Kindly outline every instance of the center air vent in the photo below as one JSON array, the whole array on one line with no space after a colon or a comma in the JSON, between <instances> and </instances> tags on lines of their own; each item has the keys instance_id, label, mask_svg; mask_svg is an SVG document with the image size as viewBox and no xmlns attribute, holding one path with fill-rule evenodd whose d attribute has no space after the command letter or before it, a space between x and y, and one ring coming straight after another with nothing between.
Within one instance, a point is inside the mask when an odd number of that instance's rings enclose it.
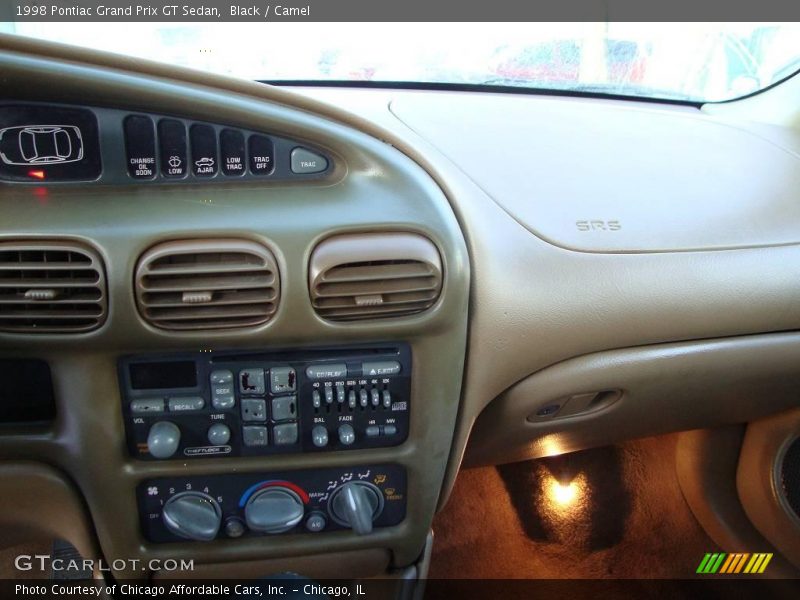
<instances>
[{"instance_id":1,"label":"center air vent","mask_svg":"<svg viewBox=\"0 0 800 600\"><path fill-rule=\"evenodd\" d=\"M381 233L343 235L330 238L316 247L311 258L309 273L309 284L312 303L319 315L329 320L361 320L404 316L421 312L429 308L436 302L442 288L442 271L439 253L433 243L423 236L409 233Z\"/></svg>"},{"instance_id":2,"label":"center air vent","mask_svg":"<svg viewBox=\"0 0 800 600\"><path fill-rule=\"evenodd\" d=\"M69 333L89 331L101 325L105 319L107 310L106 284L101 260L95 252L77 243L57 241L28 241L24 242L0 242L0 331L27 333Z\"/></svg>"},{"instance_id":3,"label":"center air vent","mask_svg":"<svg viewBox=\"0 0 800 600\"><path fill-rule=\"evenodd\" d=\"M196 330L251 327L266 323L276 312L280 294L277 264L271 252L257 243L240 240L199 240L167 242L152 248L140 258L136 272L136 293L139 310L146 321L159 328L173 330Z\"/></svg>"}]
</instances>

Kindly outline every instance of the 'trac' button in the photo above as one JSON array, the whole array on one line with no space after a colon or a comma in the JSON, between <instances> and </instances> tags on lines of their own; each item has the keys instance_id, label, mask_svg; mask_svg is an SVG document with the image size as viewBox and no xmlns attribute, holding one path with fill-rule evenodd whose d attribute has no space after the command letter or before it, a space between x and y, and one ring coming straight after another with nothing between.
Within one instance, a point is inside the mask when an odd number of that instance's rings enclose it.
<instances>
[{"instance_id":1,"label":"'trac' button","mask_svg":"<svg viewBox=\"0 0 800 600\"><path fill-rule=\"evenodd\" d=\"M291 154L291 169L294 174L309 174L318 173L326 170L328 166L328 162L326 158L316 153L302 147L298 147L293 150Z\"/></svg>"}]
</instances>

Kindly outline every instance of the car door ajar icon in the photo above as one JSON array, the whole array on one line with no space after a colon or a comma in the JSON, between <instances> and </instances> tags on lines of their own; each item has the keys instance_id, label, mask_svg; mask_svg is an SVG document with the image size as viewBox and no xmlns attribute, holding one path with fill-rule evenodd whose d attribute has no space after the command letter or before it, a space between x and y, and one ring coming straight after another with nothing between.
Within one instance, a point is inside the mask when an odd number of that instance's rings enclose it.
<instances>
[{"instance_id":1,"label":"car door ajar icon","mask_svg":"<svg viewBox=\"0 0 800 600\"><path fill-rule=\"evenodd\" d=\"M83 157L83 142L81 132L77 126L67 125L26 125L10 127L0 130L0 160L9 165L40 165L63 164L80 161Z\"/></svg>"}]
</instances>

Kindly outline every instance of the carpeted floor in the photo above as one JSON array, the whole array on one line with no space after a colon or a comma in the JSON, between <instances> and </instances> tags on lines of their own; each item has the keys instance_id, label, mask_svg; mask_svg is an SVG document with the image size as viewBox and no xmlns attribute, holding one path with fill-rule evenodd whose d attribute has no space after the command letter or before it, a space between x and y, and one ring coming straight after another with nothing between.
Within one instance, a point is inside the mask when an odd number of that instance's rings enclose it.
<instances>
[{"instance_id":1,"label":"carpeted floor","mask_svg":"<svg viewBox=\"0 0 800 600\"><path fill-rule=\"evenodd\" d=\"M705 553L718 549L698 525L681 494L674 467L676 436L664 436L557 457L500 466L462 470L448 504L434 521L434 543L430 578L691 578Z\"/></svg>"}]
</instances>

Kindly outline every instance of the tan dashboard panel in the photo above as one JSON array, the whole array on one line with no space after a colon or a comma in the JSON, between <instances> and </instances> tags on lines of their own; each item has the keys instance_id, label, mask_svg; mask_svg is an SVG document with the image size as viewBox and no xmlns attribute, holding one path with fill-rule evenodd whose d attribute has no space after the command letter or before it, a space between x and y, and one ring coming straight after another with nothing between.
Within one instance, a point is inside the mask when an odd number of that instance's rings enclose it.
<instances>
[{"instance_id":1,"label":"tan dashboard panel","mask_svg":"<svg viewBox=\"0 0 800 600\"><path fill-rule=\"evenodd\" d=\"M372 550L387 552L394 567L415 562L424 547L448 462L459 404L465 352L470 268L464 239L448 201L435 181L417 164L385 142L320 114L321 105L270 87L53 45L3 38L0 64L7 86L17 98L63 103L75 102L172 115L287 136L323 150L336 166L319 181L243 182L232 187L218 182L187 185L47 186L43 197L35 186L0 186L0 211L14 216L0 223L0 239L61 237L96 247L106 266L109 298L108 317L103 327L82 335L0 335L0 356L38 357L51 363L59 417L45 433L16 429L13 435L0 435L0 456L41 460L66 471L81 490L93 519L104 558L193 558L201 565ZM120 356L136 353L334 346L408 341L413 357L409 438L399 446L342 452L144 462L130 458L126 448L117 367ZM135 489L143 481L158 477L270 472L383 463L399 464L407 470L406 520L363 537L347 531L161 544L146 542L138 523ZM140 319L133 289L136 261L149 249L164 241L233 238L262 244L274 255L280 275L280 305L268 322L240 330L164 331ZM307 269L313 248L332 235L383 231L416 234L433 241L446 277L436 304L424 312L389 320L336 323L321 319L310 304ZM148 573L126 572L117 574L145 578Z\"/></svg>"},{"instance_id":2,"label":"tan dashboard panel","mask_svg":"<svg viewBox=\"0 0 800 600\"><path fill-rule=\"evenodd\" d=\"M383 90L303 90L307 97L263 86L116 57L21 41L14 44L19 61L5 72L18 90L46 97L48 92L27 74L33 66L43 75L60 77L64 98L82 99L87 80L95 90L98 81L78 65L83 60L106 68L115 85L101 94L110 104L122 104L139 93L165 110L182 108L175 98L188 91L196 100L191 109L196 116L216 114L216 104L224 100L224 114L240 124L276 123L295 136L315 138L322 148L344 158L347 170L334 173L329 187L342 187L342 178L354 169L359 191L371 192L374 177L397 174L377 167L374 158L387 150L383 144L364 144L358 130L390 143L429 172L446 196L458 222L430 215L424 202L382 204L386 194L380 190L368 206L392 207L378 224L429 235L438 244L450 282L454 267L463 285L470 262L469 341L462 399L440 505L446 500L475 419L494 399L531 374L571 358L618 348L800 329L797 283L800 279L800 248L794 244L720 251L720 244L703 252L607 252L605 234L619 231L591 230L597 252L576 252L547 242L522 225L492 197L492 188L506 189L509 171L487 169L483 163L455 161L404 113L399 120L388 106L413 106L415 115L430 100L435 115L450 106L454 139L463 139L466 124L493 117L496 127L486 139L471 137L465 145L484 157L529 144L561 148L560 132L531 138L517 120L493 115L495 109L475 111L484 101L462 93ZM756 130L745 121L708 124L695 109L619 102L510 95L502 98L508 114L527 114L538 122L547 118L548 106L562 116L582 108L588 117L612 113L613 120L596 119L597 135L617 140L629 117L648 127L651 121L665 134L663 123L686 118L685 125L707 146L706 135L738 136L731 129ZM435 377L451 368L461 374L457 350L464 347L462 339L443 356L440 348L453 340L444 324L465 316L467 307L451 297L466 290L447 288L441 304L450 315L385 328L383 338L413 338L429 361L424 377ZM288 325L303 319L319 330L322 339L367 339L372 328L321 324L305 309L280 313L271 325L234 343L243 345L263 339L298 340L303 328ZM761 174L775 172L769 164L778 148L799 148L795 129L758 129L762 138L782 141L764 152L754 152L750 171L761 184ZM266 197L281 197L304 208L300 216L317 215L291 185L279 190L240 191L247 209L262 206ZM203 198L174 195L195 215L222 215L221 229L242 233L234 214L228 219L220 206L202 207ZM339 204L318 217L358 232L370 231L377 223L353 211L347 226ZM262 239L272 250L287 243L296 253L306 252L291 242L298 223L286 221L287 233ZM165 338L150 330L134 349L185 344L182 338ZM633 246L651 245L667 231L669 240L683 239L667 220ZM795 234L774 224L766 213L757 216L771 241L776 231L787 237ZM776 192L766 202L781 202L798 187L776 190L777 183L764 180L765 189ZM752 237L753 229L738 229L738 212L724 242ZM555 181L565 181L575 169L568 161L546 175ZM437 388L417 389L416 394L432 394L430 410L439 411L435 403L450 394ZM438 425L418 423L427 436L448 437L449 432ZM38 214L22 200L15 203L31 228ZM99 222L109 223L103 200L89 193L86 201L100 208ZM122 197L114 207L123 221L135 212ZM322 135L310 113L324 116L333 136ZM276 103L298 108L289 127ZM307 286L293 275L283 293L294 294ZM657 138L637 158L657 157ZM444 238L457 240L458 253L448 255ZM115 268L132 262L122 252L114 255ZM167 226L184 231L186 223L167 218ZM427 343L420 331L428 326L437 339ZM140 324L117 322L117 326L138 332ZM469 252L468 258L456 229L460 224ZM107 382L93 391L106 394L114 387ZM102 418L116 420L119 414L103 409ZM133 305L126 301L110 309L128 311ZM108 346L108 339L96 333L99 349ZM277 253L280 269L293 263ZM158 82L144 91L141 79ZM578 218L609 220L613 217L591 215ZM792 204L786 209L791 221L797 210ZM781 156L779 165L793 164L793 159ZM21 57L20 52L32 52L41 58ZM317 183L321 194L336 193ZM605 198L594 196L599 212ZM318 244L331 230L312 239ZM506 432L499 428L493 434L501 439ZM70 64L48 60L68 57ZM71 346L55 341L55 350ZM783 183L795 182L794 171ZM279 206L274 213L289 218ZM139 247L125 250L135 256ZM155 215L169 217L169 209ZM741 191L754 193L748 184Z\"/></svg>"},{"instance_id":3,"label":"tan dashboard panel","mask_svg":"<svg viewBox=\"0 0 800 600\"><path fill-rule=\"evenodd\" d=\"M94 528L80 494L64 474L45 464L27 461L0 461L0 521L3 531L3 543L8 543L17 537L21 542L41 536L47 539L60 539L70 542L86 559L96 559L100 556L96 541Z\"/></svg>"},{"instance_id":4,"label":"tan dashboard panel","mask_svg":"<svg viewBox=\"0 0 800 600\"><path fill-rule=\"evenodd\" d=\"M491 198L531 232L559 246L586 252L661 252L763 246L800 242L800 158L796 151L800 135L797 131L793 140L779 142L738 125L708 116L692 108L574 99L530 98L526 103L508 95L461 94L455 111L451 100L443 97L401 97L392 102L391 109L400 119L466 172ZM502 135L512 127L515 135Z\"/></svg>"},{"instance_id":5,"label":"tan dashboard panel","mask_svg":"<svg viewBox=\"0 0 800 600\"><path fill-rule=\"evenodd\" d=\"M662 433L746 422L796 406L800 391L800 375L796 366L800 361L800 334L789 333L660 345L603 352L571 359L545 369L523 380L496 399L481 413L474 426L465 458L468 464L480 465L510 462L564 453ZM620 390L621 396L617 401L594 409L588 405L583 414L568 413L571 398L560 411L537 417L542 410L571 397L598 394L605 390Z\"/></svg>"},{"instance_id":6,"label":"tan dashboard panel","mask_svg":"<svg viewBox=\"0 0 800 600\"><path fill-rule=\"evenodd\" d=\"M509 172L486 169L481 162L457 162L445 156L435 140L416 129L407 114L402 121L390 111L389 106L413 106L418 111L429 98L433 107L449 106L454 125L453 138L462 139L471 131L463 125L493 117L497 126L489 138L468 140L481 156L526 144L559 146L559 136L522 137L519 121L501 118L496 110L473 111L485 101L459 92L307 89L304 94L354 112L393 134L393 143L432 172L450 199L466 237L472 265L469 348L462 406L442 503L446 500L475 419L495 398L531 374L570 358L606 350L696 339L708 339L800 329L800 308L797 283L800 279L800 247L792 245L705 251L633 253L575 252L547 242L514 219L478 182L487 179L504 189ZM620 121L597 120L598 135L615 137L614 124L624 123L626 115L639 112L657 121L679 112L702 117L700 110L626 102L507 94L499 105L515 105L510 114L529 113L532 119L541 120L548 105L570 104L558 111L586 110L587 115L601 116L613 106ZM724 120L731 127L758 131L761 135L797 152L797 131L789 128L761 127L744 120ZM547 176L562 181L575 170L570 162ZM753 155L752 173L760 173L768 155ZM494 435L502 439L505 430L499 427ZM657 151L656 140L644 154ZM698 126L698 132L711 130L706 126Z\"/></svg>"}]
</instances>

